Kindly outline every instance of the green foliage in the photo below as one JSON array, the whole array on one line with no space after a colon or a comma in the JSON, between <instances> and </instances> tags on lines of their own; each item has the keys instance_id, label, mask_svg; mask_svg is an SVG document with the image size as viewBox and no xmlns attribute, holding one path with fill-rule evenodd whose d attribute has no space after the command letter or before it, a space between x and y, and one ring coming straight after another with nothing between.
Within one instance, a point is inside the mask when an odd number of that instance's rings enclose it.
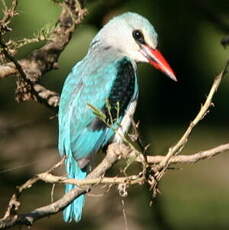
<instances>
[{"instance_id":1,"label":"green foliage","mask_svg":"<svg viewBox=\"0 0 229 230\"><path fill-rule=\"evenodd\" d=\"M138 138L137 134L130 134L129 132L124 134L122 132L118 132L120 125L121 124L117 122L119 117L120 108L120 104L118 101L114 109L116 110L116 117L112 117L112 113L111 112L112 108L110 103L108 99L107 98L106 103L107 115L101 110L90 104L88 104L88 106L96 116L99 119L110 128L118 135L119 135L123 142L133 149L136 153L136 155L127 159L125 163L126 164L123 170L122 171L124 175L127 175L127 171L130 166L135 162L137 157L141 154L143 153L144 155L143 151L139 145L140 144L136 141ZM147 167L145 163L143 163L143 171L145 171L146 167ZM133 141L132 137L135 136L135 137Z\"/></svg>"},{"instance_id":2,"label":"green foliage","mask_svg":"<svg viewBox=\"0 0 229 230\"><path fill-rule=\"evenodd\" d=\"M117 102L115 107L113 108L112 107L108 99L107 98L105 105L105 109L106 107L107 114L106 114L101 110L90 104L88 104L88 106L96 116L98 118L102 121L110 128L114 129L116 132L116 129L121 125L117 123L119 117L120 109L120 104L121 103ZM116 115L114 118L112 115L112 110L114 109L116 111ZM113 126L115 123L115 127Z\"/></svg>"},{"instance_id":3,"label":"green foliage","mask_svg":"<svg viewBox=\"0 0 229 230\"><path fill-rule=\"evenodd\" d=\"M105 123L106 123L106 116L101 110L90 104L87 104L88 106L96 116L97 117L102 121Z\"/></svg>"}]
</instances>

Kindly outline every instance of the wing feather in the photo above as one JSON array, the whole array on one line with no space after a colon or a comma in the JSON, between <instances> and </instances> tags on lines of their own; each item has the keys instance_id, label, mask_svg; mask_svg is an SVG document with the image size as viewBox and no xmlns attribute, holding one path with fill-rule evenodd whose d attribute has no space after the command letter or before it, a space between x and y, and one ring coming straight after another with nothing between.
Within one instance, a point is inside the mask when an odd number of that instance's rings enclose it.
<instances>
[{"instance_id":1,"label":"wing feather","mask_svg":"<svg viewBox=\"0 0 229 230\"><path fill-rule=\"evenodd\" d=\"M96 152L104 142L111 138L115 134L111 131L108 131L108 128L94 131L89 128L90 124L97 118L93 112L89 107L88 104L92 105L98 109L102 109L109 95L112 85L117 73L116 63L112 63L104 67L98 68L90 74L85 75L82 70L84 63L80 62L67 77L61 96L59 111L59 150L61 154L72 154L77 159L86 157L93 152Z\"/></svg>"}]
</instances>

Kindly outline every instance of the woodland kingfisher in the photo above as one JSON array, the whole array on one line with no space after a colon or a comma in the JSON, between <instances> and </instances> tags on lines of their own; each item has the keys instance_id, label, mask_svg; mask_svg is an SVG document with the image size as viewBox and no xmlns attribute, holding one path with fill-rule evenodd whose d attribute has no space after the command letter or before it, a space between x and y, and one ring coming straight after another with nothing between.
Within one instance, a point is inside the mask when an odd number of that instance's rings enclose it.
<instances>
[{"instance_id":1,"label":"woodland kingfisher","mask_svg":"<svg viewBox=\"0 0 229 230\"><path fill-rule=\"evenodd\" d=\"M59 107L59 139L58 148L61 156L66 155L65 165L68 177L71 178L82 179L86 177L90 161L92 155L111 142L122 142L124 134L128 131L136 106L139 92L137 79L136 66L136 62L145 62L150 64L157 69L162 71L172 79L176 81L175 74L163 56L157 49L158 37L154 28L147 19L136 13L127 12L110 20L97 34L90 44L88 52L82 60L75 64L65 81L61 95ZM74 220L78 222L81 219L82 211L85 201L85 196L81 195L66 207L63 213L66 223ZM95 112L95 108L105 116L105 119L100 119ZM72 190L75 186L70 184L66 184L65 192Z\"/></svg>"}]
</instances>

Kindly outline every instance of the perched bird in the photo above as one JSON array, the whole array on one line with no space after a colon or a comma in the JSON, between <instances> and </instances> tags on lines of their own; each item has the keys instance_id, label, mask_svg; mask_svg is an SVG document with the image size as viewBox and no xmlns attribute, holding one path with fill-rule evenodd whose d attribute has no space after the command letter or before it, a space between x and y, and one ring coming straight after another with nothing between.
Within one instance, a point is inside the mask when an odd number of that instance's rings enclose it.
<instances>
[{"instance_id":1,"label":"perched bird","mask_svg":"<svg viewBox=\"0 0 229 230\"><path fill-rule=\"evenodd\" d=\"M61 96L59 108L59 151L61 155L66 155L66 170L69 178L84 179L87 174L87 167L90 161L90 156L109 143L122 141L122 137L128 129L137 104L138 94L138 87L136 71L136 62L146 62L163 72L171 78L176 81L175 75L168 63L157 49L157 34L148 20L138 14L128 12L114 18L107 23L97 34L91 42L88 52L84 58L75 65L65 81ZM82 209L86 198L82 194L64 209L64 219L67 223L73 220L78 221L81 219ZM98 109L106 118L102 119L96 115L92 108ZM65 186L67 192L74 188L74 185L69 184Z\"/></svg>"}]
</instances>

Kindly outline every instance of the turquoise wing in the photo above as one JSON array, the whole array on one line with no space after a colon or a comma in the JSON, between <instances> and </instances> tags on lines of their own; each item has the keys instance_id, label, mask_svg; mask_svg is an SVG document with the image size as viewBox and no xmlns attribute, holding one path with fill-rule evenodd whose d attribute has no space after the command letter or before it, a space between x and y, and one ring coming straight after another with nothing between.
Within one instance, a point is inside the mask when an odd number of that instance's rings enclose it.
<instances>
[{"instance_id":1,"label":"turquoise wing","mask_svg":"<svg viewBox=\"0 0 229 230\"><path fill-rule=\"evenodd\" d=\"M92 72L84 70L84 63L80 61L73 69L67 78L61 96L59 111L59 150L61 154L73 155L75 159L83 158L88 156L92 153L97 151L100 147L107 143L114 134L114 130L108 127L103 126L103 127L96 129L94 126L96 120L98 124L98 119L89 106L91 105L101 110L104 106L110 94L112 86L117 74L117 63L114 63L104 66L103 65ZM119 120L123 119L120 116Z\"/></svg>"}]
</instances>

